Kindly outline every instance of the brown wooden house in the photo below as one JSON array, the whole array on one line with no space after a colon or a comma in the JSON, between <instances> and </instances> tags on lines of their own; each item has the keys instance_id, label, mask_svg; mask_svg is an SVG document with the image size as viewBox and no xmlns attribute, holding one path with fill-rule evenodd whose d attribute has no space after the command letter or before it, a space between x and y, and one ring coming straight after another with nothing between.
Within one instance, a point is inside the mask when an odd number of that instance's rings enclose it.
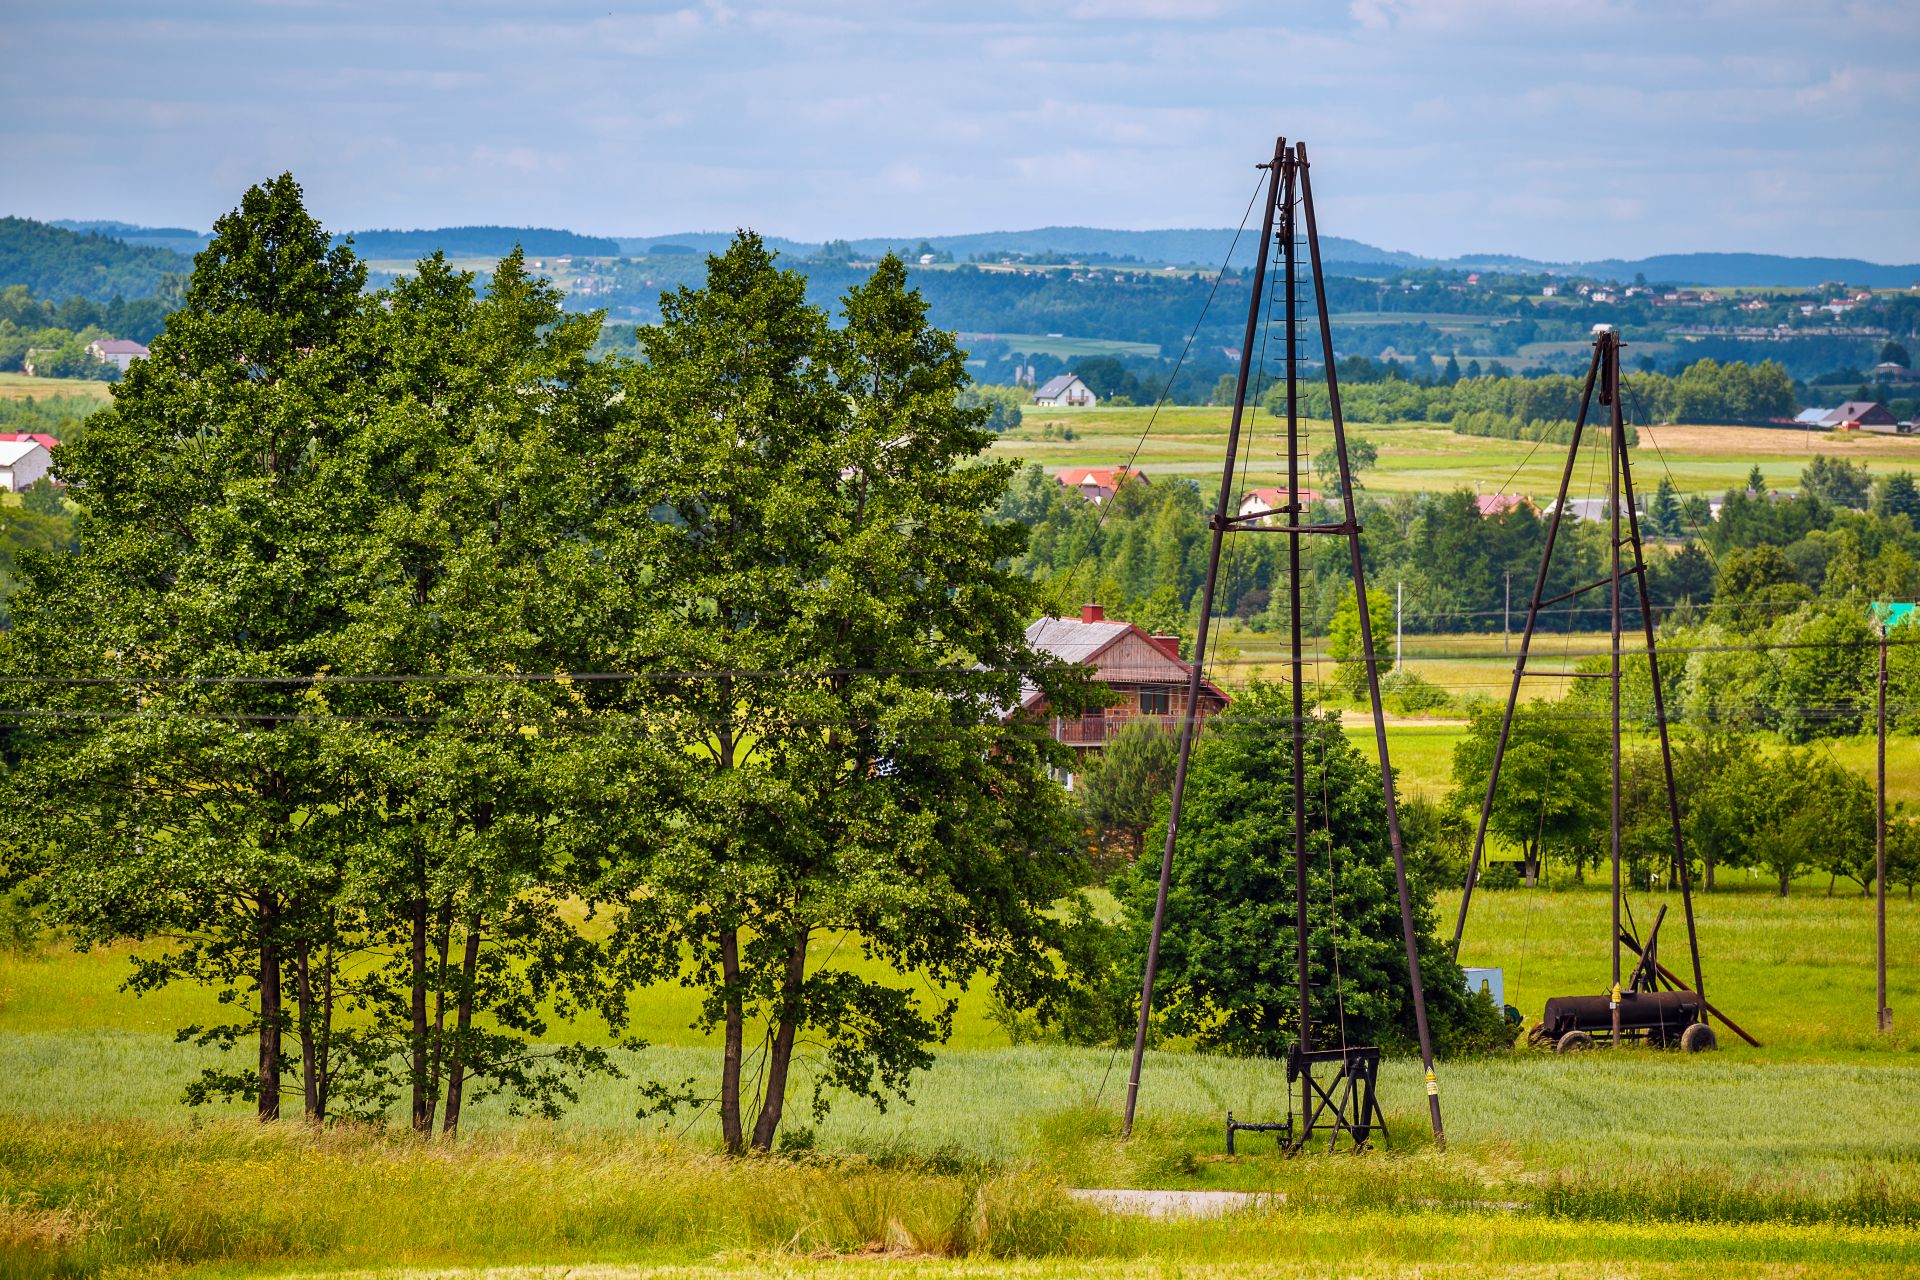
<instances>
[{"instance_id":1,"label":"brown wooden house","mask_svg":"<svg viewBox=\"0 0 1920 1280\"><path fill-rule=\"evenodd\" d=\"M1105 619L1102 605L1087 604L1078 618L1044 618L1030 625L1025 635L1032 648L1057 660L1093 667L1095 681L1109 686L1119 697L1118 703L1070 717L1052 715L1040 690L1030 687L1024 690L1021 712L1046 720L1056 740L1075 748L1079 756L1102 748L1124 725L1146 717L1176 730L1185 711L1192 666L1180 658L1178 636L1150 634L1130 622ZM1199 715L1204 719L1225 707L1230 698L1212 682L1203 680Z\"/></svg>"}]
</instances>

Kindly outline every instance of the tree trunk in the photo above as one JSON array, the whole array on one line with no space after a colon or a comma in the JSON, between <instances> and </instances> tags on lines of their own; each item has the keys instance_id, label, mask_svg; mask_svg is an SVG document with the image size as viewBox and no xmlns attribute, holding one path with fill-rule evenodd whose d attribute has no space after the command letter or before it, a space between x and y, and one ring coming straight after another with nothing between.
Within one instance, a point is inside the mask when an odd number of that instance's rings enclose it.
<instances>
[{"instance_id":1,"label":"tree trunk","mask_svg":"<svg viewBox=\"0 0 1920 1280\"><path fill-rule=\"evenodd\" d=\"M1790 871L1782 867L1778 873L1779 897L1786 898L1789 894Z\"/></svg>"},{"instance_id":2,"label":"tree trunk","mask_svg":"<svg viewBox=\"0 0 1920 1280\"><path fill-rule=\"evenodd\" d=\"M437 925L437 964L433 974L434 1010L429 1073L428 1077L431 1095L436 1101L439 1097L445 1046L446 983L448 978L448 957L452 920L452 904L450 898L442 904ZM430 1114L428 1124L431 1129L432 1119Z\"/></svg>"},{"instance_id":3,"label":"tree trunk","mask_svg":"<svg viewBox=\"0 0 1920 1280\"><path fill-rule=\"evenodd\" d=\"M429 1093L427 1076L428 1034L426 983L428 932L428 904L425 896L417 896L410 903L411 980L410 1003L411 1022L410 1039L412 1082L412 1126L416 1132L426 1133L430 1131L433 1115L433 1103ZM420 878L419 888L424 891L424 869L416 856L416 871Z\"/></svg>"},{"instance_id":4,"label":"tree trunk","mask_svg":"<svg viewBox=\"0 0 1920 1280\"><path fill-rule=\"evenodd\" d=\"M450 1137L456 1134L461 1115L464 1081L467 1065L467 1035L471 1026L480 942L480 918L475 913L466 920L466 932L456 1013L456 1028L449 1067L443 1132Z\"/></svg>"},{"instance_id":5,"label":"tree trunk","mask_svg":"<svg viewBox=\"0 0 1920 1280\"><path fill-rule=\"evenodd\" d=\"M303 939L297 947L296 958L298 1025L300 1041L305 1120L315 1125L324 1123L323 1086L326 1065L322 1058L315 1023L315 997L310 968L311 944Z\"/></svg>"},{"instance_id":6,"label":"tree trunk","mask_svg":"<svg viewBox=\"0 0 1920 1280\"><path fill-rule=\"evenodd\" d=\"M1709 893L1713 892L1715 888L1715 860L1709 855L1703 854L1704 880L1704 890Z\"/></svg>"},{"instance_id":7,"label":"tree trunk","mask_svg":"<svg viewBox=\"0 0 1920 1280\"><path fill-rule=\"evenodd\" d=\"M782 982L778 1029L770 1050L765 1092L760 1113L752 1137L753 1150L768 1152L782 1115L793 1046L801 1014L800 991L804 980L809 926L799 927Z\"/></svg>"},{"instance_id":8,"label":"tree trunk","mask_svg":"<svg viewBox=\"0 0 1920 1280\"><path fill-rule=\"evenodd\" d=\"M280 1073L282 1012L280 958L276 934L279 921L277 900L271 892L263 892L258 899L259 947L258 981L260 1005L259 1047L257 1074L257 1114L260 1121L278 1120L280 1112Z\"/></svg>"},{"instance_id":9,"label":"tree trunk","mask_svg":"<svg viewBox=\"0 0 1920 1280\"><path fill-rule=\"evenodd\" d=\"M742 998L739 986L740 973L737 929L725 928L720 933L719 940L725 996L725 1016L722 1076L720 1095L720 1115L725 1149L731 1154L742 1154L744 1150L740 1089L744 1041L744 1015Z\"/></svg>"},{"instance_id":10,"label":"tree trunk","mask_svg":"<svg viewBox=\"0 0 1920 1280\"><path fill-rule=\"evenodd\" d=\"M1523 845L1523 866L1525 887L1530 888L1536 887L1538 881L1539 861L1537 846L1531 846Z\"/></svg>"}]
</instances>

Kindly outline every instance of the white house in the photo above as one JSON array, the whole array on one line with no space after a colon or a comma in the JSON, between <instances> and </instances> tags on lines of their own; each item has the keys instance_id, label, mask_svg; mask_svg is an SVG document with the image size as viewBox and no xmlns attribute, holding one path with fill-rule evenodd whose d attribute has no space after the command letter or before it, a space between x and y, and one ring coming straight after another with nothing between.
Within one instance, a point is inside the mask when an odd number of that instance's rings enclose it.
<instances>
[{"instance_id":1,"label":"white house","mask_svg":"<svg viewBox=\"0 0 1920 1280\"><path fill-rule=\"evenodd\" d=\"M15 492L23 490L46 475L51 461L50 450L38 440L27 438L0 441L0 490Z\"/></svg>"},{"instance_id":2,"label":"white house","mask_svg":"<svg viewBox=\"0 0 1920 1280\"><path fill-rule=\"evenodd\" d=\"M1061 374L1052 378L1035 392L1033 403L1040 406L1055 407L1090 407L1097 404L1097 398L1091 390L1078 376L1071 374Z\"/></svg>"},{"instance_id":3,"label":"white house","mask_svg":"<svg viewBox=\"0 0 1920 1280\"><path fill-rule=\"evenodd\" d=\"M1298 491L1297 496L1291 496L1285 488L1258 488L1246 492L1240 500L1239 515L1245 519L1256 519L1262 526L1272 526L1275 522L1272 514L1277 511L1283 512L1291 504L1297 500L1303 516L1307 507L1321 499L1317 491L1306 489Z\"/></svg>"},{"instance_id":4,"label":"white house","mask_svg":"<svg viewBox=\"0 0 1920 1280\"><path fill-rule=\"evenodd\" d=\"M148 347L130 340L112 339L98 339L88 344L87 351L101 362L114 365L123 373L127 371L133 360L146 357L149 353Z\"/></svg>"}]
</instances>

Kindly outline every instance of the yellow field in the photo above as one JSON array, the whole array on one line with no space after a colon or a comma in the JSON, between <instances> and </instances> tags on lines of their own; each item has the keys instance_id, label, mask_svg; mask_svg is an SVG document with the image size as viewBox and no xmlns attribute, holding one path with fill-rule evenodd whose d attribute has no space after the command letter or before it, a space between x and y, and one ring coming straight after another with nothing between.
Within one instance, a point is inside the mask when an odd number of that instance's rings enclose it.
<instances>
[{"instance_id":1,"label":"yellow field","mask_svg":"<svg viewBox=\"0 0 1920 1280\"><path fill-rule=\"evenodd\" d=\"M19 373L0 373L0 399L26 399L45 400L63 396L81 396L94 398L104 401L110 397L110 384L90 379L67 379L32 377Z\"/></svg>"}]
</instances>

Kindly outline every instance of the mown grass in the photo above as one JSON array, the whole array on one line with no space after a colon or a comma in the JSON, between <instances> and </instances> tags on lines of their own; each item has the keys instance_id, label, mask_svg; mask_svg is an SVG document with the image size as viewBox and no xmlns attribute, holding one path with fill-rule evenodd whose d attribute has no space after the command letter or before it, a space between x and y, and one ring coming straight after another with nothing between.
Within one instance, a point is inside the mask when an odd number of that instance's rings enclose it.
<instances>
[{"instance_id":1,"label":"mown grass","mask_svg":"<svg viewBox=\"0 0 1920 1280\"><path fill-rule=\"evenodd\" d=\"M104 401L110 396L110 384L96 380L34 377L19 373L0 373L0 399L26 399L45 400L60 396L73 396Z\"/></svg>"}]
</instances>

